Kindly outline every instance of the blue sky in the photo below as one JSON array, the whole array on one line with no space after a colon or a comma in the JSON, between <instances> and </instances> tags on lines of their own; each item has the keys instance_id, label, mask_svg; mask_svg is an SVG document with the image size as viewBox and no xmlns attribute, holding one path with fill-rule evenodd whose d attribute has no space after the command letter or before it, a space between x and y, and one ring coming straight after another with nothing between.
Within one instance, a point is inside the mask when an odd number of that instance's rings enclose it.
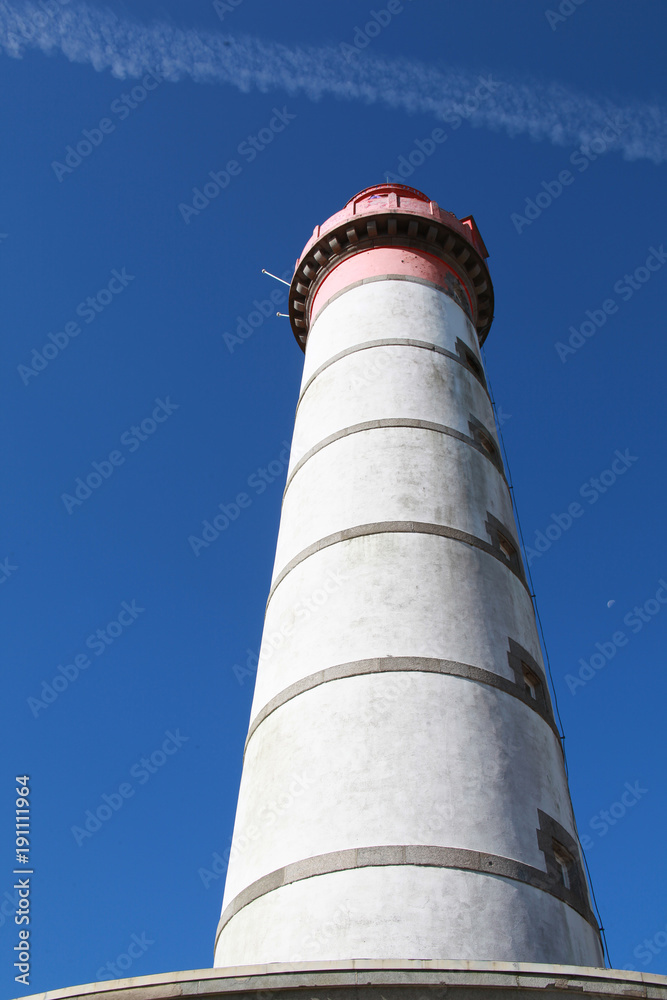
<instances>
[{"instance_id":1,"label":"blue sky","mask_svg":"<svg viewBox=\"0 0 667 1000\"><path fill-rule=\"evenodd\" d=\"M473 213L489 248L497 314L486 347L487 368L498 405L566 736L572 794L614 965L667 974L663 671L667 609L655 596L667 576L664 528L664 333L667 127L663 45L667 16L663 5L616 0L553 4L433 0L370 4L221 3L144 0L104 5L0 0L0 110L4 140L0 214L5 442L1 565L5 670L0 817L5 830L0 897L13 901L14 775L30 775L33 957L29 988L13 981L17 928L0 908L2 996L11 997L109 977L118 955L134 954L127 976L210 966L224 880L212 867L229 845L253 686L239 668L259 646L285 475L283 450L291 435L302 360L287 321L274 317L282 287L260 272L288 273L313 229L362 188L398 172L458 217ZM241 491L252 501L206 548L190 540ZM75 831L105 802L111 815L89 837ZM375 9L384 25L365 32Z\"/></svg>"}]
</instances>

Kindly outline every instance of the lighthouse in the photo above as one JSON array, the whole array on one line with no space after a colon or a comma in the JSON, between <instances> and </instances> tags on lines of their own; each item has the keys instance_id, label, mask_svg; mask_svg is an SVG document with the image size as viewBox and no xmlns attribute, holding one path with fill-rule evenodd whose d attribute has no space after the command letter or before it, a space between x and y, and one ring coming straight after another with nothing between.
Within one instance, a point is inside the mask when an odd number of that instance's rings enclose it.
<instances>
[{"instance_id":1,"label":"lighthouse","mask_svg":"<svg viewBox=\"0 0 667 1000\"><path fill-rule=\"evenodd\" d=\"M415 189L393 183L366 188L315 230L297 263L290 290L290 322L305 358L252 708L215 957L215 967L326 960L459 960L603 966L603 956L584 871L570 796L480 350L493 320L493 293L484 242L472 217L459 219Z\"/></svg>"}]
</instances>

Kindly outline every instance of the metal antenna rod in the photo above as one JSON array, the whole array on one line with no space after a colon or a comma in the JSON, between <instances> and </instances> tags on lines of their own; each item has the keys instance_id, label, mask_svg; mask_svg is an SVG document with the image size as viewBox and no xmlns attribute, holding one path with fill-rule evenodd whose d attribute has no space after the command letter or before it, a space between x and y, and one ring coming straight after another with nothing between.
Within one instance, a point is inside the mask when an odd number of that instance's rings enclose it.
<instances>
[{"instance_id":1,"label":"metal antenna rod","mask_svg":"<svg viewBox=\"0 0 667 1000\"><path fill-rule=\"evenodd\" d=\"M289 314L285 314L277 311L276 316L281 317L289 318Z\"/></svg>"},{"instance_id":2,"label":"metal antenna rod","mask_svg":"<svg viewBox=\"0 0 667 1000\"><path fill-rule=\"evenodd\" d=\"M267 270L266 269L262 269L262 273L266 274L279 281L289 286L290 286L290 282L287 281L273 274Z\"/></svg>"}]
</instances>

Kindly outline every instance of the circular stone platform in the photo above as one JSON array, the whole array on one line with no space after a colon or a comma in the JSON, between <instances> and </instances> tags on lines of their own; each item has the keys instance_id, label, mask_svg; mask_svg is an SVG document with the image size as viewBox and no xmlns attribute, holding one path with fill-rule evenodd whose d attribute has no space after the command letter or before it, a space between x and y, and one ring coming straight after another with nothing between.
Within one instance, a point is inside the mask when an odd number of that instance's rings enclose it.
<instances>
[{"instance_id":1,"label":"circular stone platform","mask_svg":"<svg viewBox=\"0 0 667 1000\"><path fill-rule=\"evenodd\" d=\"M568 996L648 998L652 1000L667 1000L667 976L597 968L516 963L412 960L394 961L356 960L349 962L321 962L195 970L93 983L34 995L20 1000L90 1000L97 997L107 1000L162 1000L166 998L244 1000L360 1000L361 993L370 1000L443 1000L497 1000L499 991L503 991L503 1000L536 1000L537 992L543 1000L564 1000Z\"/></svg>"}]
</instances>

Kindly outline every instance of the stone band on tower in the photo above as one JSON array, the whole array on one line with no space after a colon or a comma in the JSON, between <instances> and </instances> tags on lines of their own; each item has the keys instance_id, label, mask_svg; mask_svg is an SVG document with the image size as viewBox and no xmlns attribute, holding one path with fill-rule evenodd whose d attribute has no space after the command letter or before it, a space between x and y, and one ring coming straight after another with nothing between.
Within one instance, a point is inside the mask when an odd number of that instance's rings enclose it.
<instances>
[{"instance_id":1,"label":"stone band on tower","mask_svg":"<svg viewBox=\"0 0 667 1000\"><path fill-rule=\"evenodd\" d=\"M245 757L215 959L217 968L315 960L413 959L604 965L598 928L591 909L564 766L479 349L492 323L493 295L483 242L472 217L460 221L413 188L390 184L367 188L316 231L298 261L290 292L290 318L305 361Z\"/></svg>"}]
</instances>

